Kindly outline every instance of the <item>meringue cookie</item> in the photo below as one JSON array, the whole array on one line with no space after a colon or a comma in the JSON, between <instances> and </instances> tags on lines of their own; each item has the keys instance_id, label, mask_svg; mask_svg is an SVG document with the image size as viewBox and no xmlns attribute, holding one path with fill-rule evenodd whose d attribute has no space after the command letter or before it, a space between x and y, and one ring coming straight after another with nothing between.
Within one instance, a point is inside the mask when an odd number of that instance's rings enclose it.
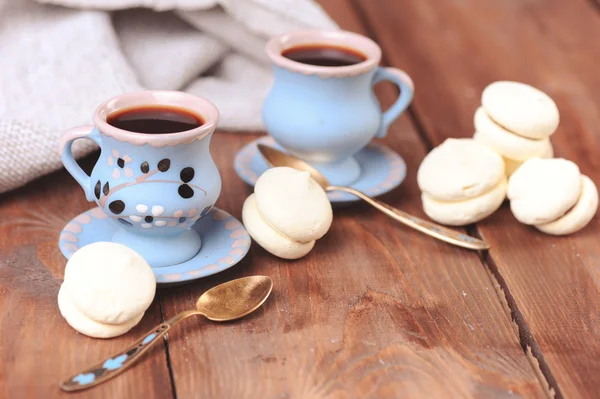
<instances>
[{"instance_id":1,"label":"meringue cookie","mask_svg":"<svg viewBox=\"0 0 600 399\"><path fill-rule=\"evenodd\" d=\"M450 202L440 201L424 192L422 194L422 202L424 211L432 220L445 225L458 226L462 226L474 223L487 217L496 211L501 205L505 198L507 182L506 177L502 176L501 181L487 192L476 197L458 201Z\"/></svg>"},{"instance_id":2,"label":"meringue cookie","mask_svg":"<svg viewBox=\"0 0 600 399\"><path fill-rule=\"evenodd\" d=\"M74 253L66 265L64 280L69 299L82 314L92 320L99 323L117 325L127 323L140 318L150 305L154 297L156 288L156 279L150 266L138 253L123 245L110 242L98 242L83 247Z\"/></svg>"},{"instance_id":3,"label":"meringue cookie","mask_svg":"<svg viewBox=\"0 0 600 399\"><path fill-rule=\"evenodd\" d=\"M276 167L268 170L261 175L255 185L255 199L257 208L260 214L273 228L286 237L293 241L308 243L321 238L330 228L333 216L331 204L323 188L311 178L308 172L285 167Z\"/></svg>"},{"instance_id":4,"label":"meringue cookie","mask_svg":"<svg viewBox=\"0 0 600 399\"><path fill-rule=\"evenodd\" d=\"M546 151L548 144L548 139L532 139L523 137L515 134L507 130L493 121L487 114L481 106L476 110L474 118L474 123L476 131L473 137L474 139L483 143L504 157L516 160L525 160L534 157L540 156Z\"/></svg>"},{"instance_id":5,"label":"meringue cookie","mask_svg":"<svg viewBox=\"0 0 600 399\"><path fill-rule=\"evenodd\" d=\"M449 138L426 155L418 170L417 181L421 191L437 201L458 201L476 197L496 187L504 178L505 165L502 157L483 144L469 138L457 139Z\"/></svg>"},{"instance_id":6,"label":"meringue cookie","mask_svg":"<svg viewBox=\"0 0 600 399\"><path fill-rule=\"evenodd\" d=\"M573 162L560 158L545 159L533 158L528 160L510 177L507 190L507 194L513 215L522 223L532 225L537 225L553 221L562 216L577 203L581 192L581 176L578 166Z\"/></svg>"},{"instance_id":7,"label":"meringue cookie","mask_svg":"<svg viewBox=\"0 0 600 399\"><path fill-rule=\"evenodd\" d=\"M84 315L73 303L69 297L67 283L63 283L58 294L58 304L60 312L70 326L82 334L95 338L112 338L124 334L140 322L145 312L143 312L123 324L106 324L97 322Z\"/></svg>"},{"instance_id":8,"label":"meringue cookie","mask_svg":"<svg viewBox=\"0 0 600 399\"><path fill-rule=\"evenodd\" d=\"M269 225L262 217L257 207L256 200L256 194L252 194L244 202L242 213L242 219L247 230L250 235L259 245L272 254L284 259L297 259L303 257L311 251L315 244L314 240L306 243L302 242L294 241L284 236Z\"/></svg>"},{"instance_id":9,"label":"meringue cookie","mask_svg":"<svg viewBox=\"0 0 600 399\"><path fill-rule=\"evenodd\" d=\"M581 175L581 194L577 202L574 207L561 217L551 222L534 226L544 233L555 235L564 235L573 233L585 227L593 218L598 208L598 191L595 184L588 176Z\"/></svg>"},{"instance_id":10,"label":"meringue cookie","mask_svg":"<svg viewBox=\"0 0 600 399\"><path fill-rule=\"evenodd\" d=\"M554 101L545 93L527 84L510 81L498 81L489 85L483 90L481 100L483 108L488 116L497 124L507 130L520 136L532 139L546 139L555 132L559 123L559 111Z\"/></svg>"}]
</instances>

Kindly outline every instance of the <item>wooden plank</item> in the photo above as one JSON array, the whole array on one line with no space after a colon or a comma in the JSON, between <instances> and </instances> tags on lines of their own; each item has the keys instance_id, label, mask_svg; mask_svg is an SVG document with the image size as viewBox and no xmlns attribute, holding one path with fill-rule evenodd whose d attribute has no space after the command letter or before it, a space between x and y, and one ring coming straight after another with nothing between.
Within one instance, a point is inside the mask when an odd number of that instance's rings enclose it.
<instances>
[{"instance_id":1,"label":"wooden plank","mask_svg":"<svg viewBox=\"0 0 600 399\"><path fill-rule=\"evenodd\" d=\"M165 318L194 306L196 298L209 287L232 278L254 274L266 274L275 280L274 294L260 311L243 321L223 325L197 320L190 321L171 333L169 339L170 360L178 398L358 398L434 397L439 398L474 397L545 397L545 392L519 344L517 333L484 268L476 254L455 248L406 229L365 205L335 209L335 220L331 230L307 257L293 262L276 259L254 244L247 258L229 271L182 287L160 292ZM409 166L409 177L401 188L383 198L396 206L422 216L414 173L425 151L408 119L402 118L392 129L386 142L403 155ZM219 206L240 217L243 200L252 192L234 175L232 164L235 153L254 136L219 133L211 145L224 182ZM324 3L328 12L347 29L362 30L354 12L345 1L329 1ZM388 86L380 91L388 105L394 91Z\"/></svg>"},{"instance_id":2,"label":"wooden plank","mask_svg":"<svg viewBox=\"0 0 600 399\"><path fill-rule=\"evenodd\" d=\"M70 394L61 391L58 386L59 381L129 345L143 333L160 323L161 318L158 300L150 307L141 323L124 336L108 340L93 339L77 333L64 321L59 312L56 298L63 276L65 261L57 246L60 231L71 218L90 207L79 187L64 170L2 197L0 201L0 397L5 398L156 398L172 398L172 391L164 344L157 346L146 358L122 376L90 390Z\"/></svg>"},{"instance_id":3,"label":"wooden plank","mask_svg":"<svg viewBox=\"0 0 600 399\"><path fill-rule=\"evenodd\" d=\"M473 134L473 113L478 106L482 89L491 81L506 79L528 82L549 93L556 101L561 112L561 125L552 139L557 155L577 162L583 173L600 183L600 75L597 70L600 52L600 13L590 1L495 1L467 0L456 2L417 2L408 0L376 3L361 0L359 4L372 31L391 63L404 67L415 78L417 89L413 110L428 139L437 144L449 137L467 137ZM493 245L488 265L500 282L519 324L523 346L531 346L547 377L559 396L578 398L597 397L600 390L600 246L598 242L600 220L597 216L585 230L568 237L547 236L517 222L506 204L498 213L478 225L479 232Z\"/></svg>"}]
</instances>

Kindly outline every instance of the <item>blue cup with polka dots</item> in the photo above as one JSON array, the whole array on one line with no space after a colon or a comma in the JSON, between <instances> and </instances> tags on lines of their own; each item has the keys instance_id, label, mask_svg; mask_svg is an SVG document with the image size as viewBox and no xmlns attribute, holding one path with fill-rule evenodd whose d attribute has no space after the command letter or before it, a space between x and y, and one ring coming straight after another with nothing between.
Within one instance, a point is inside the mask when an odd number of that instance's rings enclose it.
<instances>
[{"instance_id":1,"label":"blue cup with polka dots","mask_svg":"<svg viewBox=\"0 0 600 399\"><path fill-rule=\"evenodd\" d=\"M210 141L219 120L219 111L210 101L186 93L173 91L145 91L126 94L109 99L97 108L94 115L94 125L76 127L65 132L58 147L64 166L82 187L89 202L96 202L117 227L111 240L132 248L145 258L152 267L168 266L184 262L195 256L201 248L201 238L191 228L197 220L208 213L218 199L221 189L221 177L209 151ZM111 115L138 108L145 109L150 108L158 109L165 108L194 115L200 123L192 129L170 133L150 134L124 130L108 123L107 118ZM90 177L80 168L73 157L72 144L76 139L90 139L100 146L101 151Z\"/></svg>"}]
</instances>

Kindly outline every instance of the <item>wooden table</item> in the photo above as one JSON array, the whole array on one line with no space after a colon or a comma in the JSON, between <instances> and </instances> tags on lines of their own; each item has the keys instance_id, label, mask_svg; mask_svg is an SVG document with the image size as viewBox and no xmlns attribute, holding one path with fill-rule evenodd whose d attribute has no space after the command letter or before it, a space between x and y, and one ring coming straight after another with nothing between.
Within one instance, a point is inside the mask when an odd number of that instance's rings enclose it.
<instances>
[{"instance_id":1,"label":"wooden table","mask_svg":"<svg viewBox=\"0 0 600 399\"><path fill-rule=\"evenodd\" d=\"M265 274L273 278L276 291L263 308L242 322L222 325L196 320L186 321L130 371L108 383L71 397L100 398L380 398L537 397L600 398L600 217L596 217L586 229L567 237L549 237L516 222L506 204L496 214L466 231L484 237L493 247L486 256L455 248L403 227L363 204L336 210L332 229L306 258L293 262L276 259L254 244L248 256L231 270L179 288L161 289L142 322L127 335L111 340L96 340L77 334L61 318L55 302L65 263L57 247L58 233L68 219L90 207L75 181L63 170L0 198L0 398L43 398L68 397L56 387L59 380L129 344L143 332L178 312L191 307L205 289L230 279L253 274ZM343 28L372 36L384 49L383 63L405 69L415 80L416 96L409 112L394 124L384 142L405 157L410 172L404 184L382 199L404 210L423 216L414 175L425 153L448 137L467 137L473 134L473 116L483 88L492 81L506 79L528 82L551 94L561 110L561 125L552 139L557 156L576 161L584 173L600 184L600 8L591 0L507 1L485 0L437 1L323 0L323 6ZM218 205L240 218L242 202L251 191L235 174L231 163L237 150L257 136L217 132L211 147L225 182ZM383 105L390 104L396 92L386 85L378 90Z\"/></svg>"}]
</instances>

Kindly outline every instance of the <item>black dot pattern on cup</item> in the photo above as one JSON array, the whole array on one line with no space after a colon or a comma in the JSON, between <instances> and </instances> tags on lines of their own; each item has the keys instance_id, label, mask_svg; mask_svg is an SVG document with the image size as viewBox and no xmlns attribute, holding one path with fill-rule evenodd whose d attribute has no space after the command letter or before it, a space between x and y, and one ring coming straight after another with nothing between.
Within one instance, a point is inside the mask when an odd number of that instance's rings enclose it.
<instances>
[{"instance_id":1,"label":"black dot pattern on cup","mask_svg":"<svg viewBox=\"0 0 600 399\"><path fill-rule=\"evenodd\" d=\"M101 182L102 181L98 180L94 188L94 193L97 199L100 199L101 193Z\"/></svg>"},{"instance_id":2,"label":"black dot pattern on cup","mask_svg":"<svg viewBox=\"0 0 600 399\"><path fill-rule=\"evenodd\" d=\"M125 219L121 218L118 218L118 221L122 224L126 226L132 226L133 224Z\"/></svg>"},{"instance_id":3,"label":"black dot pattern on cup","mask_svg":"<svg viewBox=\"0 0 600 399\"><path fill-rule=\"evenodd\" d=\"M145 216L144 220L146 221L144 222L151 223L152 223L154 219L152 216Z\"/></svg>"},{"instance_id":4,"label":"black dot pattern on cup","mask_svg":"<svg viewBox=\"0 0 600 399\"><path fill-rule=\"evenodd\" d=\"M194 169L191 167L186 167L181 171L180 176L181 180L185 183L189 183L194 177L195 173Z\"/></svg>"},{"instance_id":5,"label":"black dot pattern on cup","mask_svg":"<svg viewBox=\"0 0 600 399\"><path fill-rule=\"evenodd\" d=\"M191 198L194 196L194 192L192 188L188 185L187 184L183 184L179 186L178 191L179 194L182 198L187 199Z\"/></svg>"},{"instance_id":6,"label":"black dot pattern on cup","mask_svg":"<svg viewBox=\"0 0 600 399\"><path fill-rule=\"evenodd\" d=\"M170 159L165 158L158 162L158 170L161 172L166 172L169 170L171 162Z\"/></svg>"},{"instance_id":7,"label":"black dot pattern on cup","mask_svg":"<svg viewBox=\"0 0 600 399\"><path fill-rule=\"evenodd\" d=\"M110 190L110 187L109 182L106 182L104 186L103 187L103 193L104 195L108 195Z\"/></svg>"},{"instance_id":8,"label":"black dot pattern on cup","mask_svg":"<svg viewBox=\"0 0 600 399\"><path fill-rule=\"evenodd\" d=\"M140 168L141 172L145 174L147 174L149 171L149 165L147 161L145 161L141 164Z\"/></svg>"},{"instance_id":9,"label":"black dot pattern on cup","mask_svg":"<svg viewBox=\"0 0 600 399\"><path fill-rule=\"evenodd\" d=\"M123 201L119 200L115 200L115 201L110 202L109 207L110 211L115 214L121 214L125 208L125 204Z\"/></svg>"},{"instance_id":10,"label":"black dot pattern on cup","mask_svg":"<svg viewBox=\"0 0 600 399\"><path fill-rule=\"evenodd\" d=\"M180 217L179 219L179 223L183 223L187 220L186 217Z\"/></svg>"},{"instance_id":11,"label":"black dot pattern on cup","mask_svg":"<svg viewBox=\"0 0 600 399\"><path fill-rule=\"evenodd\" d=\"M124 159L120 158L117 159L117 164L121 169L124 168L125 164L125 163Z\"/></svg>"}]
</instances>

